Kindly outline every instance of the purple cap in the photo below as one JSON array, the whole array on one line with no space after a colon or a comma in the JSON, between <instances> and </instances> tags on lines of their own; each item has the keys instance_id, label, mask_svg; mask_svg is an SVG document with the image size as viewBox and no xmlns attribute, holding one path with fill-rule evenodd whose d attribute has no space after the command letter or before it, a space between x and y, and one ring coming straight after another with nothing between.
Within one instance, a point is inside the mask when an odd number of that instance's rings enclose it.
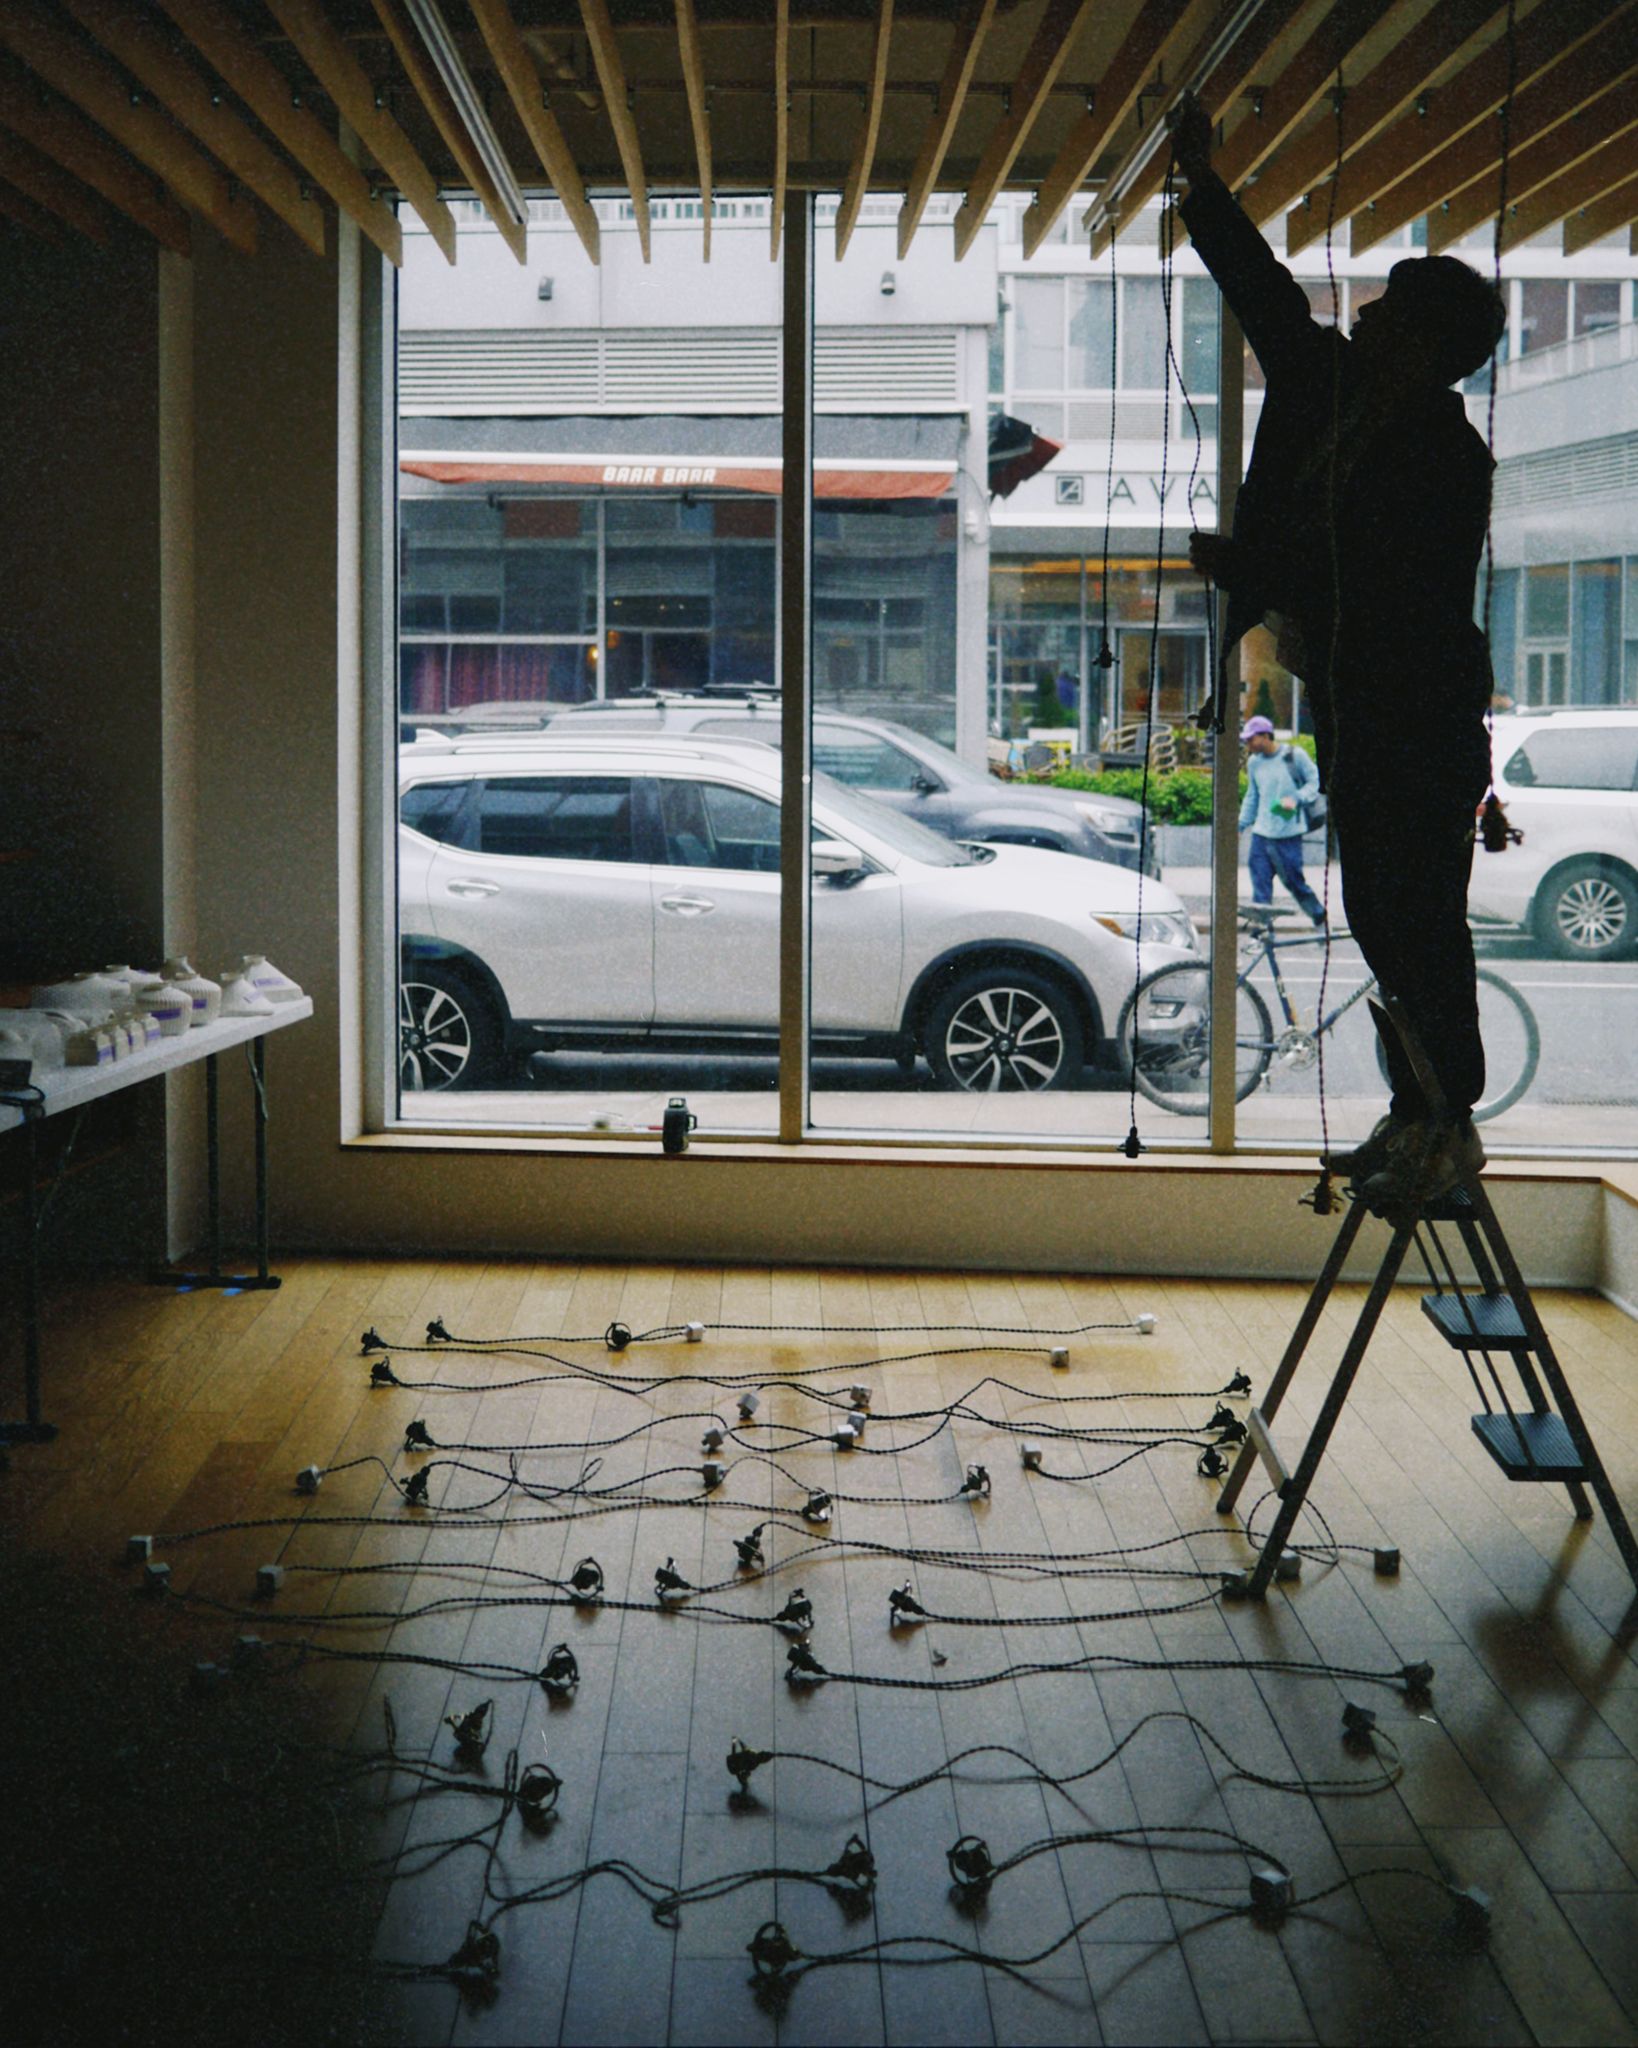
<instances>
[{"instance_id":1,"label":"purple cap","mask_svg":"<svg viewBox=\"0 0 1638 2048\"><path fill-rule=\"evenodd\" d=\"M1275 730L1272 720L1262 715L1256 715L1249 719L1241 730L1240 737L1243 742L1256 736L1264 734L1272 735Z\"/></svg>"}]
</instances>

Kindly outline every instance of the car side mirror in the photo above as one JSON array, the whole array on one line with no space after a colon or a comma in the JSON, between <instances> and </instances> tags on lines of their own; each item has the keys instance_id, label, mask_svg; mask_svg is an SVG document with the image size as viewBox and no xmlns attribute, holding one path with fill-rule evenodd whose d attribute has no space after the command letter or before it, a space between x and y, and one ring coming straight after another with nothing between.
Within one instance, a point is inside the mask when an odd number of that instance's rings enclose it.
<instances>
[{"instance_id":1,"label":"car side mirror","mask_svg":"<svg viewBox=\"0 0 1638 2048\"><path fill-rule=\"evenodd\" d=\"M843 841L831 838L814 840L810 856L812 872L816 876L838 879L858 877L863 872L865 865L864 857L857 849Z\"/></svg>"},{"instance_id":2,"label":"car side mirror","mask_svg":"<svg viewBox=\"0 0 1638 2048\"><path fill-rule=\"evenodd\" d=\"M916 794L924 797L941 792L942 785L925 773L918 773L914 780L913 787Z\"/></svg>"}]
</instances>

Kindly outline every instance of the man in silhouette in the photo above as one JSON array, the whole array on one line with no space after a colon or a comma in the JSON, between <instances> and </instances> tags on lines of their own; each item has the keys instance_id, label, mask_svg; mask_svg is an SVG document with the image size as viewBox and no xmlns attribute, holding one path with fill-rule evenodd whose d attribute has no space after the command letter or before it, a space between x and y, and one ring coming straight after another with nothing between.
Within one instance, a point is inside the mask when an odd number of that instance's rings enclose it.
<instances>
[{"instance_id":1,"label":"man in silhouette","mask_svg":"<svg viewBox=\"0 0 1638 2048\"><path fill-rule=\"evenodd\" d=\"M1506 323L1498 293L1472 268L1445 255L1395 263L1385 294L1360 309L1350 337L1314 319L1306 296L1211 168L1212 127L1197 102L1186 96L1173 123L1176 160L1190 188L1179 209L1195 248L1236 314L1264 372L1267 392L1231 536L1195 534L1191 559L1229 594L1228 646L1260 620L1276 630L1281 660L1304 680L1313 708L1321 774L1335 824L1348 923L1382 989L1400 1001L1444 1095L1445 1115L1436 1119L1395 1034L1385 1034L1393 1093L1388 1114L1359 1148L1325 1160L1385 1203L1425 1202L1484 1159L1470 1116L1485 1079L1472 946L1465 913L1477 808L1488 788L1490 670L1485 638L1474 622L1475 581L1486 534L1493 461L1451 385L1481 368Z\"/></svg>"}]
</instances>

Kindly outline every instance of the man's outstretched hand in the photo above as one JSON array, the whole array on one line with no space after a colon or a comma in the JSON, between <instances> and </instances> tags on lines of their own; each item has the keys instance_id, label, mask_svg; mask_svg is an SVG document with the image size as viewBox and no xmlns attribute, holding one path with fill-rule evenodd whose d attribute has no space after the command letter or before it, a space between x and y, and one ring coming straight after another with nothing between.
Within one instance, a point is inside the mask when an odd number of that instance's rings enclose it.
<instances>
[{"instance_id":1,"label":"man's outstretched hand","mask_svg":"<svg viewBox=\"0 0 1638 2048\"><path fill-rule=\"evenodd\" d=\"M1169 117L1174 151L1179 169L1191 184L1210 173L1213 138L1212 124L1194 93L1185 93Z\"/></svg>"}]
</instances>

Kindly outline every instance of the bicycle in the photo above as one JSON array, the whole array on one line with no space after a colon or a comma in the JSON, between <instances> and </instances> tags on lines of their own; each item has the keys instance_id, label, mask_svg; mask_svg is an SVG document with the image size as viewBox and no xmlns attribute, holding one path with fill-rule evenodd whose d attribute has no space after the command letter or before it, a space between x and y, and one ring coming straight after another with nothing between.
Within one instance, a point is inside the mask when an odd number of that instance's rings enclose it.
<instances>
[{"instance_id":1,"label":"bicycle","mask_svg":"<svg viewBox=\"0 0 1638 2048\"><path fill-rule=\"evenodd\" d=\"M1302 1026L1280 970L1280 953L1325 945L1324 931L1276 938L1273 916L1241 910L1241 964L1236 978L1235 1101L1245 1101L1276 1067L1282 1072L1302 1071L1318 1062L1320 1040L1377 988L1370 975L1310 1029ZM1202 1114L1210 1091L1210 964L1180 961L1145 976L1123 1006L1116 1033L1128 1070L1132 1070L1134 1029L1137 1042L1136 1085L1149 1100L1176 1114ZM1524 997L1502 977L1482 967L1477 970L1481 1030L1486 1047L1487 1095L1473 1110L1474 1122L1495 1117L1518 1101L1530 1087L1539 1065L1540 1041L1536 1019ZM1250 979L1265 966L1278 998L1284 1025L1277 1031L1263 996ZM1375 1055L1385 1082L1389 1076L1380 1040Z\"/></svg>"}]
</instances>

